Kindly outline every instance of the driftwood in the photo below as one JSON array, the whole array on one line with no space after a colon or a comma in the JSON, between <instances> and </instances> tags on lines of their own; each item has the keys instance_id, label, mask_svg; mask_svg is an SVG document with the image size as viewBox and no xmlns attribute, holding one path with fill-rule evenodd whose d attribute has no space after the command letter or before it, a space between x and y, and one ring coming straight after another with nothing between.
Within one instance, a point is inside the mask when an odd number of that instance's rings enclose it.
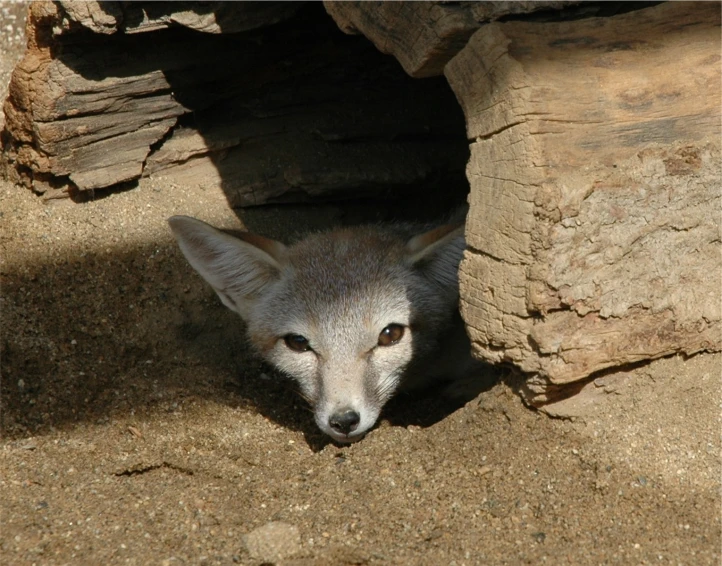
<instances>
[{"instance_id":1,"label":"driftwood","mask_svg":"<svg viewBox=\"0 0 722 566\"><path fill-rule=\"evenodd\" d=\"M528 381L528 398L537 403L549 401L558 385L576 381L604 368L673 354L722 349L720 298L720 12L717 3L669 3L610 18L563 23L530 24L518 22L490 25L476 33L444 71L465 112L472 153L467 171L471 185L471 210L467 225L468 250L461 271L462 310L478 357L495 362L510 362L536 377Z\"/></svg>"},{"instance_id":2,"label":"driftwood","mask_svg":"<svg viewBox=\"0 0 722 566\"><path fill-rule=\"evenodd\" d=\"M462 112L442 77L415 82L393 60L379 53L365 39L344 36L318 4L308 6L290 22L240 34L199 34L183 29L156 30L179 20L215 31L259 24L259 13L273 23L290 11L286 3L222 3L222 13L236 24L209 24L210 18L192 17L177 3L35 3L31 4L29 51L14 72L6 105L6 155L13 177L40 192L89 191L139 179L142 175L163 175L168 181L223 188L232 206L256 205L275 200L301 200L314 196L352 197L413 192L440 185L450 192L465 193L464 165L468 157ZM213 7L200 3L201 15Z\"/></svg>"}]
</instances>

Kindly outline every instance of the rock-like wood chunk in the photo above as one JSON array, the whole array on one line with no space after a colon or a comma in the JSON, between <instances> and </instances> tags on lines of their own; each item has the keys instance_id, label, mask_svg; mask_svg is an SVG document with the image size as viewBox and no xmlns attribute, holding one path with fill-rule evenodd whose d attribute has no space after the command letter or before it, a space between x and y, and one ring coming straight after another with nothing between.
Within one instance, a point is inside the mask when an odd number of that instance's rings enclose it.
<instances>
[{"instance_id":1,"label":"rock-like wood chunk","mask_svg":"<svg viewBox=\"0 0 722 566\"><path fill-rule=\"evenodd\" d=\"M554 386L579 380L605 368L672 354L722 349L720 298L720 9L716 3L667 3L614 17L555 23L493 23L474 33L467 46L447 65L445 73L465 112L472 153L467 173L471 186L471 209L467 226L468 251L461 267L462 310L478 357L494 362L510 362L532 375L527 396L536 403L548 401Z\"/></svg>"},{"instance_id":2,"label":"rock-like wood chunk","mask_svg":"<svg viewBox=\"0 0 722 566\"><path fill-rule=\"evenodd\" d=\"M92 49L65 45L60 56L54 56L48 31L58 16L57 5L39 2L31 5L29 22L30 40L27 54L14 71L5 105L6 128L12 139L10 146L15 168L29 171L30 179L69 178L80 191L101 188L139 178L143 163L153 144L159 141L188 109L174 98L163 65L170 69L179 67L177 43L155 44L151 38L142 37L130 42L127 37L113 38L98 35ZM182 64L194 64L186 59Z\"/></svg>"},{"instance_id":3,"label":"rock-like wood chunk","mask_svg":"<svg viewBox=\"0 0 722 566\"><path fill-rule=\"evenodd\" d=\"M199 108L197 94L188 95L194 102L193 108L179 101L174 91L205 90L203 105L208 106L229 93L221 88L207 89L206 84L228 82L232 71L221 54L223 45L204 36L193 38L168 31L135 35L128 34L180 26L216 34L242 31L278 22L296 13L302 3L266 2L233 3L83 2L39 2L31 3L27 27L28 51L14 71L5 105L5 155L11 177L43 193L50 187L83 191L103 188L138 179L142 175L146 159L153 149L176 125L179 117ZM239 41L234 52L246 47Z\"/></svg>"}]
</instances>

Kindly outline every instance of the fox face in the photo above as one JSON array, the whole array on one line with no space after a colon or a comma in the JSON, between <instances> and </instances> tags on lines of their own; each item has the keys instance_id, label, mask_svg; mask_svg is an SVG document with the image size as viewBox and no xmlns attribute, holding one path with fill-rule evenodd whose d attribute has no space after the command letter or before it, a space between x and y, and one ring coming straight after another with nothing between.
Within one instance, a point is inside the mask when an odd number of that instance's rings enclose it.
<instances>
[{"instance_id":1,"label":"fox face","mask_svg":"<svg viewBox=\"0 0 722 566\"><path fill-rule=\"evenodd\" d=\"M416 381L434 371L443 371L438 365L441 344L458 318L458 267L464 248L463 227L447 225L413 237L406 235L407 230L369 226L314 234L291 246L247 232L236 238L190 217L174 216L168 221L186 259L214 289L224 304L244 318L251 343L270 363L296 380L302 394L312 406L318 427L338 442L358 441L375 423L384 405L412 374Z\"/></svg>"}]
</instances>

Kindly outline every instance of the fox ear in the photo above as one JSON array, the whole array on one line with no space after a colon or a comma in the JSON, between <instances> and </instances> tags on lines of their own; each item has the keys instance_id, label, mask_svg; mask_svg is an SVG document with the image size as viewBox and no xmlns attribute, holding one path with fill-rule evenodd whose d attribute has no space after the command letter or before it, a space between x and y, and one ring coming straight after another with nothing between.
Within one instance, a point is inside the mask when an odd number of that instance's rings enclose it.
<instances>
[{"instance_id":1,"label":"fox ear","mask_svg":"<svg viewBox=\"0 0 722 566\"><path fill-rule=\"evenodd\" d=\"M458 296L458 270L465 248L464 223L441 226L428 232L413 237L406 245L406 249L410 263L422 272L428 278L451 296Z\"/></svg>"},{"instance_id":2,"label":"fox ear","mask_svg":"<svg viewBox=\"0 0 722 566\"><path fill-rule=\"evenodd\" d=\"M224 304L246 319L252 304L262 292L264 287L278 278L285 260L286 248L279 242L249 233L240 234L238 238L229 235L199 220L185 216L173 216L168 221L171 229L184 255L191 265L214 289Z\"/></svg>"}]
</instances>

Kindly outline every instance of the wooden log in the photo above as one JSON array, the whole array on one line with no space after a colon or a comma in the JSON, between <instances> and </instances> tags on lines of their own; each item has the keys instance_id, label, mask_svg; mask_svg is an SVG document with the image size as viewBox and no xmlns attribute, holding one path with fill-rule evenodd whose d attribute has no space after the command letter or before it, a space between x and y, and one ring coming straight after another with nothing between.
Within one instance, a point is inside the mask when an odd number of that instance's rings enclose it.
<instances>
[{"instance_id":1,"label":"wooden log","mask_svg":"<svg viewBox=\"0 0 722 566\"><path fill-rule=\"evenodd\" d=\"M118 40L103 39L90 50L65 48L58 57L52 51L60 46L52 42L50 30L60 14L55 4L39 2L31 4L28 27L30 40L27 54L14 71L5 105L6 127L14 146L13 165L30 172L29 178L67 177L80 190L96 189L135 179L141 175L144 161L152 145L161 139L187 109L173 98L170 84L162 69L162 64L173 68L169 61L178 61L178 44L171 42L159 46L144 38L120 46Z\"/></svg>"},{"instance_id":2,"label":"wooden log","mask_svg":"<svg viewBox=\"0 0 722 566\"><path fill-rule=\"evenodd\" d=\"M69 16L55 4L39 2L32 5L30 29L34 39L26 57L15 70L5 110L9 161L19 177L38 191L61 190L63 182L80 191L99 189L150 175L163 175L170 181L224 189L232 206L254 205L274 200L303 200L313 196L343 198L416 191L438 186L464 191L463 169L469 153L463 130L463 114L443 78L414 82L393 60L377 52L366 40L342 35L319 5L310 5L296 21L237 35L197 34L181 29L129 35L121 32L136 5L123 5L114 25L99 17L110 9L104 4L73 5L87 28L117 26L116 34L78 32L78 25L59 25Z\"/></svg>"},{"instance_id":3,"label":"wooden log","mask_svg":"<svg viewBox=\"0 0 722 566\"><path fill-rule=\"evenodd\" d=\"M578 2L552 1L530 1L448 2L428 1L420 2L336 1L324 0L324 6L343 32L354 34L364 34L381 52L393 55L401 64L406 72L413 77L427 77L441 75L447 62L465 46L470 36L483 24L505 16L525 14L540 10L558 9Z\"/></svg>"},{"instance_id":4,"label":"wooden log","mask_svg":"<svg viewBox=\"0 0 722 566\"><path fill-rule=\"evenodd\" d=\"M4 160L11 178L42 193L52 190L66 195L72 190L85 191L108 187L140 178L152 147L163 139L177 123L178 117L194 110L178 101L173 91L195 81L201 89L207 82L223 82L231 72L225 60L217 55L223 50L223 43L171 33L127 37L123 34L153 31L171 26L181 26L212 33L242 31L276 23L295 14L303 3L238 3L74 2L31 2L27 28L28 51L14 71L5 105ZM228 92L217 87L203 98L208 107ZM246 46L239 43L236 52Z\"/></svg>"},{"instance_id":5,"label":"wooden log","mask_svg":"<svg viewBox=\"0 0 722 566\"><path fill-rule=\"evenodd\" d=\"M464 110L473 150L467 173L471 186L467 239L469 248L461 267L462 313L468 325L476 355L491 362L509 362L531 375L526 391L529 401L542 404L560 393L557 386L580 380L601 369L668 355L722 350L720 295L720 11L717 3L667 3L613 17L554 23L494 23L476 32L464 49L447 65L445 73Z\"/></svg>"}]
</instances>

